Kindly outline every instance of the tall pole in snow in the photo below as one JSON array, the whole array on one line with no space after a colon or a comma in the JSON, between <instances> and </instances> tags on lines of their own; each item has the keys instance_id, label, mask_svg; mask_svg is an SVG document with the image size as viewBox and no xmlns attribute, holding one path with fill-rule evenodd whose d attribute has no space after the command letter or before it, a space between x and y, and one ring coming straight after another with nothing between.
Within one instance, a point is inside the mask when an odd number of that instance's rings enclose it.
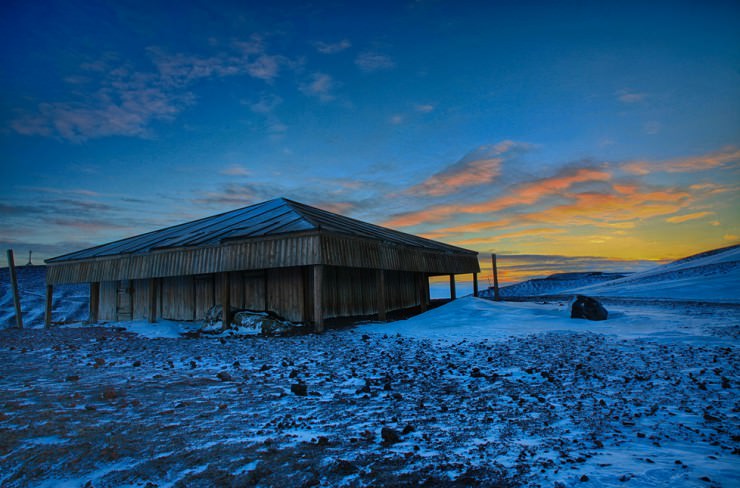
<instances>
[{"instance_id":1,"label":"tall pole in snow","mask_svg":"<svg viewBox=\"0 0 740 488\"><path fill-rule=\"evenodd\" d=\"M20 300L18 286L16 271L14 260L13 249L7 249L7 258L13 296L16 318L16 326L19 328L23 328L23 324Z\"/></svg>"},{"instance_id":2,"label":"tall pole in snow","mask_svg":"<svg viewBox=\"0 0 740 488\"><path fill-rule=\"evenodd\" d=\"M496 253L492 253L492 270L494 281L494 298L496 301L500 301L499 286L498 278L497 261Z\"/></svg>"}]
</instances>

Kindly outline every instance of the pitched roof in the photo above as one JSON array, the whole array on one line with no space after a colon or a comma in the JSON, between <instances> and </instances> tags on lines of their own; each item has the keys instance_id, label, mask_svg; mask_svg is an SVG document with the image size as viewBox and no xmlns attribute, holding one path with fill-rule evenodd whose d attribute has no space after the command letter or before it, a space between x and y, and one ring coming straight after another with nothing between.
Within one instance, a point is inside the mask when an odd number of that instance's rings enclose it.
<instances>
[{"instance_id":1,"label":"pitched roof","mask_svg":"<svg viewBox=\"0 0 740 488\"><path fill-rule=\"evenodd\" d=\"M273 236L308 231L323 231L372 239L407 246L445 252L478 254L472 251L360 221L283 198L279 198L193 221L135 236L49 259L45 262L52 263L125 254L145 254L153 250L184 247L215 246L227 240Z\"/></svg>"}]
</instances>

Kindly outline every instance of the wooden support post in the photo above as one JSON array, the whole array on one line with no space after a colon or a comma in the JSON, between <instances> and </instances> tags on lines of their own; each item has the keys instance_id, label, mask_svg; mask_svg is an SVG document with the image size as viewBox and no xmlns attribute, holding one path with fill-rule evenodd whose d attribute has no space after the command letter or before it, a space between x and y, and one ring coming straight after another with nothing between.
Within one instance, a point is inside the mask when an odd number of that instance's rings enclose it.
<instances>
[{"instance_id":1,"label":"wooden support post","mask_svg":"<svg viewBox=\"0 0 740 488\"><path fill-rule=\"evenodd\" d=\"M154 278L149 278L149 292L148 315L148 322L153 323L157 322L157 307L158 285L158 279Z\"/></svg>"},{"instance_id":2,"label":"wooden support post","mask_svg":"<svg viewBox=\"0 0 740 488\"><path fill-rule=\"evenodd\" d=\"M220 300L222 308L222 328L226 328L230 326L232 317L231 311L230 288L230 277L228 272L222 272L221 275L221 300Z\"/></svg>"},{"instance_id":3,"label":"wooden support post","mask_svg":"<svg viewBox=\"0 0 740 488\"><path fill-rule=\"evenodd\" d=\"M427 276L423 273L419 273L418 275L420 307L420 312L423 313L427 311L428 307L428 280Z\"/></svg>"},{"instance_id":4,"label":"wooden support post","mask_svg":"<svg viewBox=\"0 0 740 488\"><path fill-rule=\"evenodd\" d=\"M473 294L474 298L479 296L478 282L478 275L477 273L473 273Z\"/></svg>"},{"instance_id":5,"label":"wooden support post","mask_svg":"<svg viewBox=\"0 0 740 488\"><path fill-rule=\"evenodd\" d=\"M313 268L313 302L314 308L313 313L315 332L320 333L324 331L323 302L323 265L315 265Z\"/></svg>"},{"instance_id":6,"label":"wooden support post","mask_svg":"<svg viewBox=\"0 0 740 488\"><path fill-rule=\"evenodd\" d=\"M450 299L455 301L456 297L456 290L455 277L454 273L449 275L450 279Z\"/></svg>"},{"instance_id":7,"label":"wooden support post","mask_svg":"<svg viewBox=\"0 0 740 488\"><path fill-rule=\"evenodd\" d=\"M23 322L17 278L13 252L13 249L7 249L7 258L11 283L16 319L16 324L17 328L23 328Z\"/></svg>"},{"instance_id":8,"label":"wooden support post","mask_svg":"<svg viewBox=\"0 0 740 488\"><path fill-rule=\"evenodd\" d=\"M100 282L91 282L90 285L90 294L89 305L88 324L94 324L98 323L99 312L100 292Z\"/></svg>"},{"instance_id":9,"label":"wooden support post","mask_svg":"<svg viewBox=\"0 0 740 488\"><path fill-rule=\"evenodd\" d=\"M387 317L386 314L387 309L385 296L386 292L385 287L385 271L379 268L376 272L377 294L377 305L378 321L385 321Z\"/></svg>"},{"instance_id":10,"label":"wooden support post","mask_svg":"<svg viewBox=\"0 0 740 488\"><path fill-rule=\"evenodd\" d=\"M52 317L53 295L53 285L47 284L46 289L46 302L44 320L44 324L46 328L50 327L52 322Z\"/></svg>"},{"instance_id":11,"label":"wooden support post","mask_svg":"<svg viewBox=\"0 0 740 488\"><path fill-rule=\"evenodd\" d=\"M500 301L499 284L498 280L497 259L496 254L492 252L492 270L494 282L494 298L496 301Z\"/></svg>"}]
</instances>

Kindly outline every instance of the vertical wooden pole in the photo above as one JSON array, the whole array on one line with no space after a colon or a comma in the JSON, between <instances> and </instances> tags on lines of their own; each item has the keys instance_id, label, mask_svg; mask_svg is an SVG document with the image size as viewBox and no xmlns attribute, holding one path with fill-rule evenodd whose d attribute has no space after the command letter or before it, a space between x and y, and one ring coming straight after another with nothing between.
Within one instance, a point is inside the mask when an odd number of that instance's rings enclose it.
<instances>
[{"instance_id":1,"label":"vertical wooden pole","mask_svg":"<svg viewBox=\"0 0 740 488\"><path fill-rule=\"evenodd\" d=\"M494 298L496 301L500 301L499 284L498 280L497 261L496 253L492 253L492 270L494 281Z\"/></svg>"},{"instance_id":2,"label":"vertical wooden pole","mask_svg":"<svg viewBox=\"0 0 740 488\"><path fill-rule=\"evenodd\" d=\"M450 296L451 300L455 300L456 298L456 290L455 277L454 273L449 275L450 283Z\"/></svg>"},{"instance_id":3,"label":"vertical wooden pole","mask_svg":"<svg viewBox=\"0 0 740 488\"><path fill-rule=\"evenodd\" d=\"M313 312L315 332L320 333L324 331L323 302L323 265L315 265L313 268L313 278L314 314Z\"/></svg>"},{"instance_id":4,"label":"vertical wooden pole","mask_svg":"<svg viewBox=\"0 0 740 488\"><path fill-rule=\"evenodd\" d=\"M427 276L423 273L419 273L418 276L419 298L420 300L420 312L423 313L427 311L428 307L428 280Z\"/></svg>"},{"instance_id":5,"label":"vertical wooden pole","mask_svg":"<svg viewBox=\"0 0 740 488\"><path fill-rule=\"evenodd\" d=\"M93 324L98 323L99 312L100 292L100 282L91 282L90 285L89 314L88 315L88 324Z\"/></svg>"},{"instance_id":6,"label":"vertical wooden pole","mask_svg":"<svg viewBox=\"0 0 740 488\"><path fill-rule=\"evenodd\" d=\"M228 272L221 272L221 295L222 317L222 328L228 328L231 324L231 309L230 277Z\"/></svg>"},{"instance_id":7,"label":"vertical wooden pole","mask_svg":"<svg viewBox=\"0 0 740 488\"><path fill-rule=\"evenodd\" d=\"M16 319L16 326L19 328L23 328L23 322L17 278L13 252L13 249L7 249L7 258L11 283Z\"/></svg>"},{"instance_id":8,"label":"vertical wooden pole","mask_svg":"<svg viewBox=\"0 0 740 488\"><path fill-rule=\"evenodd\" d=\"M44 320L44 324L46 328L50 327L52 322L52 316L53 294L53 285L47 284L46 289L46 302Z\"/></svg>"},{"instance_id":9,"label":"vertical wooden pole","mask_svg":"<svg viewBox=\"0 0 740 488\"><path fill-rule=\"evenodd\" d=\"M478 282L478 275L477 273L473 273L473 294L474 298L479 296Z\"/></svg>"},{"instance_id":10,"label":"vertical wooden pole","mask_svg":"<svg viewBox=\"0 0 740 488\"><path fill-rule=\"evenodd\" d=\"M157 301L158 279L154 278L149 278L149 292L148 315L148 322L153 323L157 322Z\"/></svg>"},{"instance_id":11,"label":"vertical wooden pole","mask_svg":"<svg viewBox=\"0 0 740 488\"><path fill-rule=\"evenodd\" d=\"M386 304L385 289L385 271L379 268L376 272L377 294L377 303L378 321L385 321L387 316L386 315L387 308Z\"/></svg>"}]
</instances>

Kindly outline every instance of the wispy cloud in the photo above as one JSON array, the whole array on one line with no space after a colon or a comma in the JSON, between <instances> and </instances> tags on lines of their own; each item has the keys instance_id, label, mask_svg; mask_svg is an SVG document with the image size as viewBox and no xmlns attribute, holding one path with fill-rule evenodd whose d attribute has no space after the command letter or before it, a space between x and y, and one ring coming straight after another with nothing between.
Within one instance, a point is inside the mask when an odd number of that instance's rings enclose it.
<instances>
[{"instance_id":1,"label":"wispy cloud","mask_svg":"<svg viewBox=\"0 0 740 488\"><path fill-rule=\"evenodd\" d=\"M309 81L301 84L299 86L300 91L306 95L316 97L325 102L333 100L335 96L332 91L336 88L337 84L330 75L318 72L312 74Z\"/></svg>"},{"instance_id":2,"label":"wispy cloud","mask_svg":"<svg viewBox=\"0 0 740 488\"><path fill-rule=\"evenodd\" d=\"M85 80L88 90L70 92L70 99L51 102L41 102L32 110L25 109L10 125L18 134L54 137L78 143L91 139L113 136L150 137L152 121L171 121L187 107L194 104L196 99L189 89L193 83L203 79L242 75L270 83L279 75L281 65L291 65L287 58L266 52L263 40L257 37L245 42L234 42L229 50L205 56L182 53L169 53L158 47L149 47L146 52L155 67L154 71L141 70L112 56L105 56L98 61L83 63L81 69Z\"/></svg>"},{"instance_id":3,"label":"wispy cloud","mask_svg":"<svg viewBox=\"0 0 740 488\"><path fill-rule=\"evenodd\" d=\"M414 108L417 112L426 113L432 112L435 108L435 106L431 104L419 104L414 107Z\"/></svg>"},{"instance_id":4,"label":"wispy cloud","mask_svg":"<svg viewBox=\"0 0 740 488\"><path fill-rule=\"evenodd\" d=\"M714 215L716 213L709 211L703 211L701 212L697 212L676 216L670 217L666 219L666 222L673 223L681 223L693 220L695 220Z\"/></svg>"},{"instance_id":5,"label":"wispy cloud","mask_svg":"<svg viewBox=\"0 0 740 488\"><path fill-rule=\"evenodd\" d=\"M457 192L461 189L470 186L487 184L491 182L500 174L503 155L515 149L520 149L527 146L513 141L504 141L494 145L481 147L467 155L462 159L428 178L423 182L408 189L407 193L415 195L440 196Z\"/></svg>"},{"instance_id":6,"label":"wispy cloud","mask_svg":"<svg viewBox=\"0 0 740 488\"><path fill-rule=\"evenodd\" d=\"M252 173L241 165L234 164L218 172L223 175L234 176L247 176Z\"/></svg>"},{"instance_id":7,"label":"wispy cloud","mask_svg":"<svg viewBox=\"0 0 740 488\"><path fill-rule=\"evenodd\" d=\"M391 69L395 67L395 63L392 58L386 55L374 52L364 52L359 54L355 60L355 64L364 72L372 72Z\"/></svg>"},{"instance_id":8,"label":"wispy cloud","mask_svg":"<svg viewBox=\"0 0 740 488\"><path fill-rule=\"evenodd\" d=\"M627 104L632 104L643 101L646 97L646 93L637 92L633 90L623 89L617 91L615 95L620 102Z\"/></svg>"},{"instance_id":9,"label":"wispy cloud","mask_svg":"<svg viewBox=\"0 0 740 488\"><path fill-rule=\"evenodd\" d=\"M740 162L740 149L733 147L728 147L720 151L713 152L702 155L691 157L659 161L632 161L622 165L622 169L629 173L639 175L645 175L656 172L682 173L685 172L696 172L715 168L732 167L737 167Z\"/></svg>"},{"instance_id":10,"label":"wispy cloud","mask_svg":"<svg viewBox=\"0 0 740 488\"><path fill-rule=\"evenodd\" d=\"M515 185L507 189L503 195L485 201L461 204L443 205L435 205L418 211L399 214L388 220L385 224L392 227L408 227L426 223L440 222L456 214L482 214L498 212L512 207L533 204L551 195L559 195L574 185L580 183L609 181L612 177L610 172L595 168L582 167L580 168L565 168L552 177L542 178L531 182Z\"/></svg>"},{"instance_id":11,"label":"wispy cloud","mask_svg":"<svg viewBox=\"0 0 740 488\"><path fill-rule=\"evenodd\" d=\"M320 41L315 42L314 45L317 51L323 54L333 54L341 52L351 47L352 46L351 42L347 39L342 39L341 41L334 43L328 43Z\"/></svg>"}]
</instances>

